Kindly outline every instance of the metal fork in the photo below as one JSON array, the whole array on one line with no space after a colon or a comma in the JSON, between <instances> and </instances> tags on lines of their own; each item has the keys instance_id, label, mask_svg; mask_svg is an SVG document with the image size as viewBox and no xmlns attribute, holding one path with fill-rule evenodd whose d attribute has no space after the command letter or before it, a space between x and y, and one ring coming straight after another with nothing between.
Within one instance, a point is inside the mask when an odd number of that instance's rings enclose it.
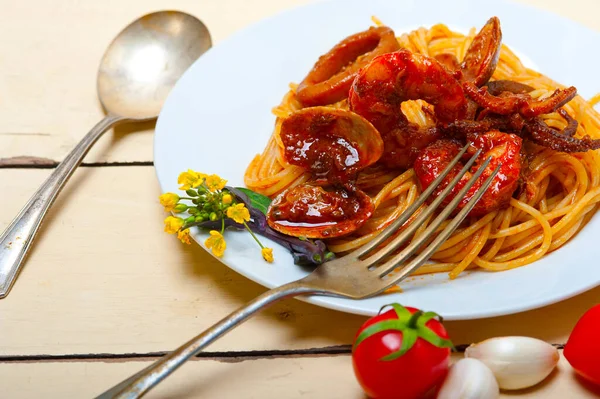
<instances>
[{"instance_id":1,"label":"metal fork","mask_svg":"<svg viewBox=\"0 0 600 399\"><path fill-rule=\"evenodd\" d=\"M499 165L464 207L442 231L417 255L413 256L435 233L439 226L451 215L465 195L489 165L491 158L486 159L451 202L446 206L423 232L397 254L393 255L416 231L429 216L433 214L452 189L471 168L481 153L481 150L474 154L450 183L431 204L416 217L414 221L382 248L378 248L415 214L467 151L466 145L442 173L401 216L369 243L340 258L324 263L304 278L267 291L180 347L131 377L97 397L98 399L119 398L136 398L141 397L203 348L247 319L257 311L278 300L288 297L311 294L356 299L372 297L401 281L421 266L452 233L464 219L487 189L498 172ZM397 273L389 277L389 273L408 261L408 263Z\"/></svg>"}]
</instances>

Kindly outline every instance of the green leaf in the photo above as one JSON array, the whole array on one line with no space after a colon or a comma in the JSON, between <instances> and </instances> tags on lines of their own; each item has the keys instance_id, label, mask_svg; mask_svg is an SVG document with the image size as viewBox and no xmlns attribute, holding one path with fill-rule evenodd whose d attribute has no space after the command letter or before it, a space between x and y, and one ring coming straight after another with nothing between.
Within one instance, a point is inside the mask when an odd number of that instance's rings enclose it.
<instances>
[{"instance_id":1,"label":"green leaf","mask_svg":"<svg viewBox=\"0 0 600 399\"><path fill-rule=\"evenodd\" d=\"M380 360L385 361L391 361L396 359L402 356L406 353L413 347L416 342L417 338L418 338L417 331L413 329L408 328L402 331L403 334L401 346L399 350L381 358Z\"/></svg>"},{"instance_id":2,"label":"green leaf","mask_svg":"<svg viewBox=\"0 0 600 399\"><path fill-rule=\"evenodd\" d=\"M261 194L255 192L246 188L240 187L234 187L247 195L250 201L251 206L259 210L266 215L269 206L271 202L270 198Z\"/></svg>"},{"instance_id":3,"label":"green leaf","mask_svg":"<svg viewBox=\"0 0 600 399\"><path fill-rule=\"evenodd\" d=\"M384 320L374 324L368 327L362 331L356 339L354 344L354 348L355 348L366 339L380 332L389 330L393 330L402 331L406 328L406 324L399 321L400 320L393 319L389 320Z\"/></svg>"}]
</instances>

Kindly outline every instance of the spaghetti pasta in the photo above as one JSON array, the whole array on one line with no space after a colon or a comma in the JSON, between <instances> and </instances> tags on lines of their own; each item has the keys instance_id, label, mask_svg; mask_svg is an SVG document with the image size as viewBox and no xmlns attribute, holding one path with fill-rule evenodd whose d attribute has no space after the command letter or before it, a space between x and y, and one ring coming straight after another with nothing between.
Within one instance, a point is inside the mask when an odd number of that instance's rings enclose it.
<instances>
[{"instance_id":1,"label":"spaghetti pasta","mask_svg":"<svg viewBox=\"0 0 600 399\"><path fill-rule=\"evenodd\" d=\"M467 269L478 268L493 271L507 270L529 264L564 245L582 229L597 210L600 199L600 154L596 151L569 154L535 146L525 143L528 160L524 189L514 195L508 206L479 217L468 218L437 251L431 258L433 262L420 268L416 274L448 272L451 278L455 278ZM329 250L339 254L343 254L368 242L402 213L418 196L420 192L414 170L394 171L376 165L359 172L356 186L371 197L375 210L373 216L359 229L350 235L326 240ZM263 152L254 158L245 172L245 183L249 188L271 197L311 179L311 174L302 168L286 162L279 134L282 120L292 113L303 108L295 93L297 86L292 84L279 105L272 110L277 119L274 130ZM443 53L450 53L462 60L476 33L474 28L466 35L451 31L446 25L438 24L429 29L421 28L397 37L399 46L413 52L433 57ZM535 89L529 95L535 99L546 98L562 85L535 71L525 67L516 55L503 44L498 64L491 80L507 79L528 85ZM600 139L600 115L592 108L600 99L600 95L587 101L578 95L563 107L569 115L580 122L574 137ZM401 109L409 121L423 127L432 125L432 106L421 100L403 102ZM555 112L541 116L545 123L555 129L565 129L567 121ZM348 101L344 99L330 107L348 109ZM415 232L415 237L422 233L428 225L428 220ZM446 227L444 222L438 231Z\"/></svg>"}]
</instances>

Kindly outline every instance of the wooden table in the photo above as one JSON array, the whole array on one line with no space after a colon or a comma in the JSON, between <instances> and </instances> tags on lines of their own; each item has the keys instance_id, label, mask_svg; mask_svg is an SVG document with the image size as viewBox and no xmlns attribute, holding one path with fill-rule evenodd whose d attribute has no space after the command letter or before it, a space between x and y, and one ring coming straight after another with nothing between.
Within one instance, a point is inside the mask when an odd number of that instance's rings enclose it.
<instances>
[{"instance_id":1,"label":"wooden table","mask_svg":"<svg viewBox=\"0 0 600 399\"><path fill-rule=\"evenodd\" d=\"M157 201L159 190L152 164L152 123L136 127L120 127L100 140L54 205L20 277L8 298L0 301L0 398L58 398L93 397L156 359L265 290L216 261L195 244L186 248L162 232L163 212ZM250 23L310 0L148 0L58 1L31 0L6 2L0 14L0 192L0 229L4 229L46 175L103 114L95 95L95 71L107 43L123 26L144 13L167 8L184 10L202 18L212 32L215 44ZM210 347L202 356L190 362L148 396L167 398L363 398L350 367L349 344L364 318L321 308L290 299L263 312ZM494 336L512 334L538 337L559 346L564 344L577 318L600 299L600 288L555 305L521 314L491 319L446 323L455 343L466 344ZM556 372L538 388L514 395L524 397L566 398L595 397L594 391L577 382L564 358ZM600 3L594 0L522 0L600 30Z\"/></svg>"}]
</instances>

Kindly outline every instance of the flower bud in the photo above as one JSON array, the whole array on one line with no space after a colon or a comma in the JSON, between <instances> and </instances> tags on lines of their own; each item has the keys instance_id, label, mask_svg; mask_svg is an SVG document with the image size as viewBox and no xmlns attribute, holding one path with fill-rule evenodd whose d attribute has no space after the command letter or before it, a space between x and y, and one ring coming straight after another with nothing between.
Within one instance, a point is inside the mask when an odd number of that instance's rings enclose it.
<instances>
[{"instance_id":1,"label":"flower bud","mask_svg":"<svg viewBox=\"0 0 600 399\"><path fill-rule=\"evenodd\" d=\"M228 205L232 203L233 197L232 198L231 194L224 194L222 198L222 200L223 204Z\"/></svg>"},{"instance_id":2,"label":"flower bud","mask_svg":"<svg viewBox=\"0 0 600 399\"><path fill-rule=\"evenodd\" d=\"M186 194L191 197L195 197L199 195L198 194L196 190L192 189L188 189L187 191L186 189Z\"/></svg>"},{"instance_id":3,"label":"flower bud","mask_svg":"<svg viewBox=\"0 0 600 399\"><path fill-rule=\"evenodd\" d=\"M174 212L179 213L186 212L184 211L188 210L188 206L186 204L180 203L174 207Z\"/></svg>"},{"instance_id":4,"label":"flower bud","mask_svg":"<svg viewBox=\"0 0 600 399\"><path fill-rule=\"evenodd\" d=\"M203 215L197 215L194 220L196 223L200 223L205 221L206 219L201 216Z\"/></svg>"},{"instance_id":5,"label":"flower bud","mask_svg":"<svg viewBox=\"0 0 600 399\"><path fill-rule=\"evenodd\" d=\"M209 215L208 213L203 211L203 212L200 213L200 217L201 216L203 220L207 220L209 219Z\"/></svg>"},{"instance_id":6,"label":"flower bud","mask_svg":"<svg viewBox=\"0 0 600 399\"><path fill-rule=\"evenodd\" d=\"M192 216L188 217L188 218L184 220L185 224L193 223L195 221L195 217L193 216Z\"/></svg>"},{"instance_id":7,"label":"flower bud","mask_svg":"<svg viewBox=\"0 0 600 399\"><path fill-rule=\"evenodd\" d=\"M209 219L212 221L216 221L218 218L217 214L215 212L211 212L209 216Z\"/></svg>"},{"instance_id":8,"label":"flower bud","mask_svg":"<svg viewBox=\"0 0 600 399\"><path fill-rule=\"evenodd\" d=\"M199 213L199 210L197 208L193 208L193 207L188 209L188 213L191 215L195 215Z\"/></svg>"}]
</instances>

